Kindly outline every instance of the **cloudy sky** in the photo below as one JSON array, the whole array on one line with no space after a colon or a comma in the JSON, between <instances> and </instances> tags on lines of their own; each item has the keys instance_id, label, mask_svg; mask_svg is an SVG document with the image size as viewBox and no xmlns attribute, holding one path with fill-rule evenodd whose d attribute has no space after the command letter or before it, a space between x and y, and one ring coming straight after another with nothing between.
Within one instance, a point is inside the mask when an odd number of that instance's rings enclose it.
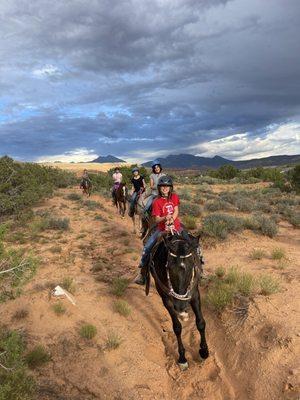
<instances>
[{"instance_id":1,"label":"cloudy sky","mask_svg":"<svg viewBox=\"0 0 300 400\"><path fill-rule=\"evenodd\" d=\"M168 154L188 153L206 156L220 155L232 159L246 159L271 155L300 153L300 0L50 0L11 0L0 2L0 155L7 154L21 160L89 160L99 155L112 154L128 160L147 160Z\"/></svg>"}]
</instances>

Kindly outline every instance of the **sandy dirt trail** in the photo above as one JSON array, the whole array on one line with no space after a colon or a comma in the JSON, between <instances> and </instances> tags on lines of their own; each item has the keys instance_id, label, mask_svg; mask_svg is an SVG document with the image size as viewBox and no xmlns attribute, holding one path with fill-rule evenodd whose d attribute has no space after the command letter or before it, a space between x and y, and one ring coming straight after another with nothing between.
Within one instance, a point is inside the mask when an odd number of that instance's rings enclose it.
<instances>
[{"instance_id":1,"label":"sandy dirt trail","mask_svg":"<svg viewBox=\"0 0 300 400\"><path fill-rule=\"evenodd\" d=\"M142 287L130 284L124 296L131 308L131 313L127 319L114 311L115 296L111 294L111 278L122 276L133 280L141 248L141 241L131 233L132 227L129 218L121 219L107 200L95 194L89 199L100 202L103 206L91 210L65 197L74 190L65 189L39 207L40 210L50 210L55 215L69 218L71 230L61 233L46 232L40 241L27 245L28 249L34 249L42 259L42 266L19 298L1 305L1 322L12 328L24 330L30 347L41 343L50 351L52 359L49 363L35 372L39 387L38 398L42 400L137 399L152 399L263 400L299 400L299 367L296 362L299 351L299 266L300 252L297 231L283 224L276 239L271 239L248 233L232 237L225 242L205 251L207 273L213 272L216 267L238 265L255 273L268 270L282 281L282 292L269 297L258 296L250 303L248 318L242 326L234 312L227 311L220 317L204 306L204 313L207 323L207 334L210 356L205 362L198 358L199 338L192 313L188 322L183 323L183 338L190 367L183 373L176 364L177 348L169 317L152 285L150 294L147 298ZM289 255L288 267L282 271L275 270L271 260L252 262L247 255L252 248L259 247L269 250L279 245L285 248ZM74 297L76 306L63 299L68 312L58 317L51 308L57 300L51 296L51 290L66 277L73 278L75 285ZM79 329L84 322L97 326L97 336L90 341L80 338ZM117 334L122 342L117 349L108 349L107 340L111 334ZM16 320L13 316L17 310L25 307L30 312L26 320ZM93 273L92 266L102 262L102 267ZM60 246L62 250L58 254L50 250L55 246Z\"/></svg>"}]
</instances>

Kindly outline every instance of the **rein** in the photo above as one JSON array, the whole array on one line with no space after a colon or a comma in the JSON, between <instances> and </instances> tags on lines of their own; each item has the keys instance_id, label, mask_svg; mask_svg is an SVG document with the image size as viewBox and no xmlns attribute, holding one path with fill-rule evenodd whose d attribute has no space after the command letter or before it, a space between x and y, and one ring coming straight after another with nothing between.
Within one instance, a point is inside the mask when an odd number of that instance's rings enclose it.
<instances>
[{"instance_id":1,"label":"rein","mask_svg":"<svg viewBox=\"0 0 300 400\"><path fill-rule=\"evenodd\" d=\"M191 291L194 285L195 275L195 265L193 265L191 280L190 281L187 290L185 294L181 295L176 292L175 291L172 285L169 272L168 259L165 265L166 270L168 286L164 285L159 278L154 267L154 265L153 261L151 262L150 267L152 273L158 285L165 294L178 300L185 301L190 301L192 296L191 295ZM192 252L186 255L182 256L178 256L168 250L168 255L169 255L176 258L178 257L181 259L185 259L190 257L194 255L193 254Z\"/></svg>"}]
</instances>

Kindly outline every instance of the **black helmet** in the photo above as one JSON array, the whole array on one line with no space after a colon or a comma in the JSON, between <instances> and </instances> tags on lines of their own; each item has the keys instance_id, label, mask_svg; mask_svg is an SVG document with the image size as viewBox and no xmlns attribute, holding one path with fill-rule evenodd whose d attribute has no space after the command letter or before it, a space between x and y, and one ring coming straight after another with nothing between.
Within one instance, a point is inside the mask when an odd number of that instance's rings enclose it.
<instances>
[{"instance_id":1,"label":"black helmet","mask_svg":"<svg viewBox=\"0 0 300 400\"><path fill-rule=\"evenodd\" d=\"M159 187L162 186L168 186L173 187L173 181L171 177L169 176L164 175L159 178L157 186Z\"/></svg>"}]
</instances>

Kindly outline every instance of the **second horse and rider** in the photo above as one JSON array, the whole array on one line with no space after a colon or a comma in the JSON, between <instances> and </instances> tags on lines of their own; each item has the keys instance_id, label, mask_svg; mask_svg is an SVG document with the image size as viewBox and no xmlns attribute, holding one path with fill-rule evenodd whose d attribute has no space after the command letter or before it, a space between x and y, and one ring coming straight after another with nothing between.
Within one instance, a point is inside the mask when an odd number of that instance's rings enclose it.
<instances>
[{"instance_id":1,"label":"second horse and rider","mask_svg":"<svg viewBox=\"0 0 300 400\"><path fill-rule=\"evenodd\" d=\"M174 191L173 179L162 172L162 167L159 161L155 160L152 164L152 172L150 176L150 186L151 192L144 208L144 215L146 219L151 215L154 220L154 225L144 245L141 259L138 267L139 272L134 282L143 286L146 281L146 275L150 260L151 252L155 245L163 235L172 234L177 234L187 241L190 241L189 233L184 228L179 218L179 209L180 201L179 197ZM139 197L146 189L145 178L141 175L138 167L132 168L132 177L131 182L132 184L129 213L130 218L134 215L135 207ZM119 168L115 168L113 176L114 185L112 191L112 197L121 183L123 178ZM200 266L203 262L199 246L195 251L196 255L199 259Z\"/></svg>"}]
</instances>

